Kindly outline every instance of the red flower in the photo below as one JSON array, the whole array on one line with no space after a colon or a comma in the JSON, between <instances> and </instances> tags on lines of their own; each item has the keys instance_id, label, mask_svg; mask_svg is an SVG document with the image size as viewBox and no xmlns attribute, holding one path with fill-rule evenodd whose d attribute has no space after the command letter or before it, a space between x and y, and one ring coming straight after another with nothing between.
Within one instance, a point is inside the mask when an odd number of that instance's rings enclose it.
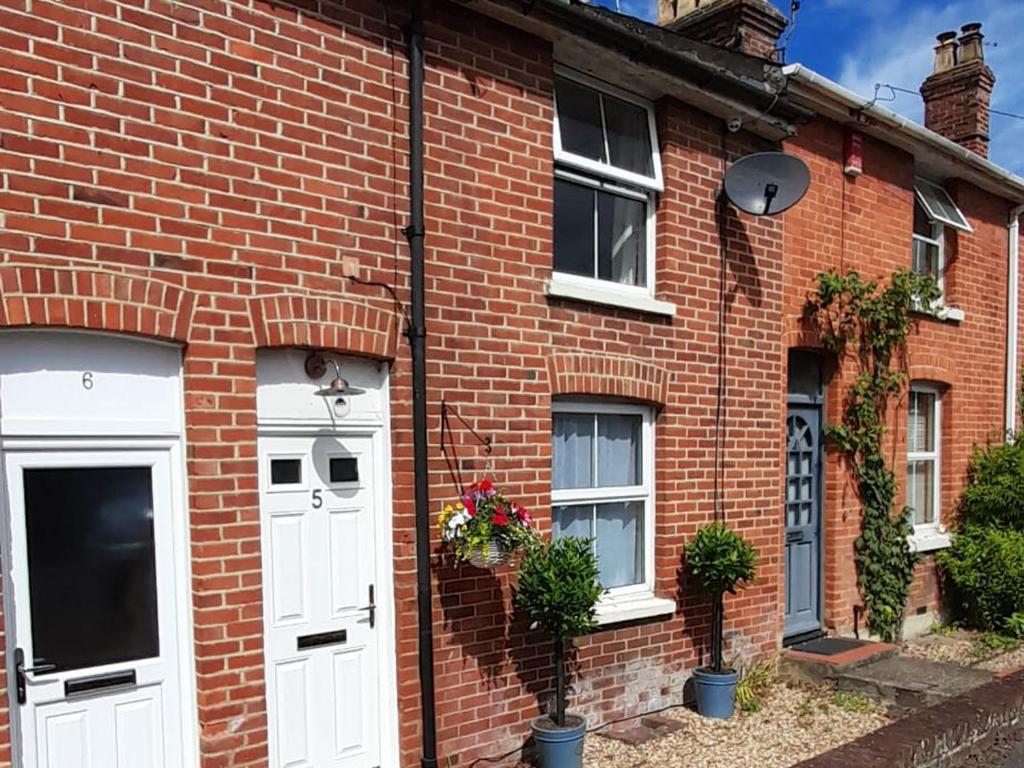
<instances>
[{"instance_id":1,"label":"red flower","mask_svg":"<svg viewBox=\"0 0 1024 768\"><path fill-rule=\"evenodd\" d=\"M464 506L467 513L470 517L474 517L476 513L476 507L474 501L469 495L462 497L462 501Z\"/></svg>"},{"instance_id":2,"label":"red flower","mask_svg":"<svg viewBox=\"0 0 1024 768\"><path fill-rule=\"evenodd\" d=\"M515 510L519 518L524 524L529 525L533 523L532 518L526 509L522 507L517 507Z\"/></svg>"},{"instance_id":3,"label":"red flower","mask_svg":"<svg viewBox=\"0 0 1024 768\"><path fill-rule=\"evenodd\" d=\"M490 480L485 479L479 483L479 490L486 492L489 492L493 490L493 486Z\"/></svg>"},{"instance_id":4,"label":"red flower","mask_svg":"<svg viewBox=\"0 0 1024 768\"><path fill-rule=\"evenodd\" d=\"M496 525L502 527L509 525L509 519L504 509L498 509L494 514L491 521Z\"/></svg>"}]
</instances>

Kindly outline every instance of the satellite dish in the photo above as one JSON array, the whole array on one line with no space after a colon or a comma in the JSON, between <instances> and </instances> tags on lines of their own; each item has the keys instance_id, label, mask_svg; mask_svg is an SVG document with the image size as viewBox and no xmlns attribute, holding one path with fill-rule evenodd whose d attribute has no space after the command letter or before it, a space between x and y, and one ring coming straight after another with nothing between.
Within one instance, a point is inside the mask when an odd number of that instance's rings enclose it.
<instances>
[{"instance_id":1,"label":"satellite dish","mask_svg":"<svg viewBox=\"0 0 1024 768\"><path fill-rule=\"evenodd\" d=\"M783 152L766 152L746 156L737 161L726 171L724 185L726 196L737 208L757 216L774 215L781 213L798 203L806 193L810 183L810 172L807 166L801 159Z\"/></svg>"}]
</instances>

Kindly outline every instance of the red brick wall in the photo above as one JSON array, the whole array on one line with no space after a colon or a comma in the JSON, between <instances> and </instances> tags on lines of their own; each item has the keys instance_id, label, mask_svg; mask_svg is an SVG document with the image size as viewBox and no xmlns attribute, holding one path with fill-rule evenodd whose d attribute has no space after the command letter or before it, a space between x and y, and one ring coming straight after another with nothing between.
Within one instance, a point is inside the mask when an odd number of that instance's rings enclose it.
<instances>
[{"instance_id":1,"label":"red brick wall","mask_svg":"<svg viewBox=\"0 0 1024 768\"><path fill-rule=\"evenodd\" d=\"M394 217L395 181L392 147L404 158L402 139L393 135L390 45L395 34L384 26L379 3L329 6L329 16L301 13L296 6L271 2L44 2L5 2L0 9L0 133L0 236L3 324L69 326L126 332L186 342L184 363L198 707L203 766L264 765L266 756L256 450L254 361L256 347L310 342L377 357L394 355L393 308L385 298L343 281L340 256L357 253L366 275L386 279L406 272ZM306 308L329 302L332 313L314 314L315 323L275 324L293 305ZM408 573L411 554L407 513L396 551ZM408 402L407 384L398 376L393 390L399 403ZM404 461L407 429L396 430L396 454ZM403 498L410 482L395 473ZM402 628L406 644L415 627Z\"/></svg>"},{"instance_id":2,"label":"red brick wall","mask_svg":"<svg viewBox=\"0 0 1024 768\"><path fill-rule=\"evenodd\" d=\"M550 275L552 246L551 53L547 45L506 30L497 63L478 55L472 67L453 52L438 64L437 50L490 50L495 41L481 33L481 23L454 23L445 32L433 27L427 157L428 219L432 223L428 285L431 329L431 389L466 416L477 431L496 440L490 460L465 430L456 429L464 473L488 473L533 509L547 510L550 496L551 393L633 396L662 402L656 426L656 562L658 595L676 597L683 540L712 516L720 263L714 214L714 198L723 163L718 123L671 101L657 105L666 190L658 206L657 297L678 304L674 321L544 297L543 281ZM759 584L728 604L732 650L747 654L776 649L779 635L780 499L777 446L780 394L779 354L781 265L778 260L778 223L729 220L731 251L726 270L728 389L723 483L725 512L760 549L763 565ZM444 566L439 573L438 695L442 752L465 759L515 748L551 690L550 648L511 610L508 568L493 574ZM678 616L599 632L578 642L574 707L597 721L681 700L683 682L708 634L705 605L691 599ZM437 505L454 494L446 467L435 454L431 494ZM751 140L730 138L729 154L750 150ZM638 372L650 383L631 391L622 387Z\"/></svg>"},{"instance_id":3,"label":"red brick wall","mask_svg":"<svg viewBox=\"0 0 1024 768\"><path fill-rule=\"evenodd\" d=\"M946 247L946 302L965 310L965 320L958 324L922 318L908 345L908 372L911 379L925 379L943 385L942 462L942 516L947 525L951 523L973 445L1001 435L1003 424L1006 308L1007 203L964 183L953 183L948 188L975 230L970 234L948 231ZM829 268L858 271L869 279L886 279L897 269L909 268L912 237L914 158L865 136L863 175L853 180L842 175L843 128L820 118L787 143L787 149L805 159L813 171L811 189L804 201L785 216L787 346L817 346L817 341L801 322L802 307L818 273ZM825 620L829 627L842 632L853 630L854 606L860 605L853 562L853 543L860 529L859 501L838 456L830 454L826 463L825 498ZM900 401L892 414L888 444L901 490L905 476L905 400ZM908 611L913 615L920 607L937 608L939 595L930 558L920 569ZM854 368L849 362L836 374L827 387L826 420L840 421L843 401Z\"/></svg>"},{"instance_id":4,"label":"red brick wall","mask_svg":"<svg viewBox=\"0 0 1024 768\"><path fill-rule=\"evenodd\" d=\"M0 239L3 324L69 326L140 334L185 342L185 385L198 704L203 766L254 766L266 763L253 361L257 346L313 345L394 360L392 391L397 646L403 766L416 764L419 744L411 458L409 364L388 297L343 280L341 257L357 256L364 277L391 282L406 297L405 209L407 86L398 17L386 24L382 3L366 0L321 4L235 1L92 0L81 4L12 0L0 6L0 133ZM781 496L778 443L782 396L782 274L780 222L728 217L729 254L722 267L713 208L725 140L730 157L760 147L747 136L722 138L718 121L669 101L658 105L666 188L658 212L658 296L679 306L672 321L543 297L543 282L551 269L551 50L549 44L439 3L429 30L426 122L431 493L435 509L453 492L438 445L439 404L444 398L496 445L489 461L462 429L455 432L466 475L490 474L548 524L551 393L557 390L663 399L657 421L657 592L676 597L683 540L713 515L715 436L723 437L722 509L760 550L758 583L728 604L730 648L742 655L776 649L780 630ZM509 611L509 569L493 574L438 565L435 610L440 752L464 760L519 745L552 682L546 645ZM598 632L579 642L575 707L598 719L680 700L684 675L708 641L705 603L690 598L676 617ZM719 303L724 279L726 404L718 431ZM660 387L623 391L618 371L657 371ZM548 363L572 353L582 360L575 370L550 372Z\"/></svg>"}]
</instances>

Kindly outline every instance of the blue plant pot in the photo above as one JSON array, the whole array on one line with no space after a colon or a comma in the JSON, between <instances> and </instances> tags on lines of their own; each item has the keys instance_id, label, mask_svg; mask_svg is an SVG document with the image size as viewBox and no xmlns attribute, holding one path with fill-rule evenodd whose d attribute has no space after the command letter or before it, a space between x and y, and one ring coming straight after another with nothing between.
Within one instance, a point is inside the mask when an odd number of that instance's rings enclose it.
<instances>
[{"instance_id":1,"label":"blue plant pot","mask_svg":"<svg viewBox=\"0 0 1024 768\"><path fill-rule=\"evenodd\" d=\"M535 719L531 724L539 768L582 768L583 762L584 739L586 731L586 720L578 715L566 714L566 727L558 727L551 718L546 716Z\"/></svg>"},{"instance_id":2,"label":"blue plant pot","mask_svg":"<svg viewBox=\"0 0 1024 768\"><path fill-rule=\"evenodd\" d=\"M708 668L699 668L694 670L693 677L696 696L698 713L705 717L720 719L729 719L734 715L736 689L739 677L739 671L732 671L721 674L716 674Z\"/></svg>"}]
</instances>

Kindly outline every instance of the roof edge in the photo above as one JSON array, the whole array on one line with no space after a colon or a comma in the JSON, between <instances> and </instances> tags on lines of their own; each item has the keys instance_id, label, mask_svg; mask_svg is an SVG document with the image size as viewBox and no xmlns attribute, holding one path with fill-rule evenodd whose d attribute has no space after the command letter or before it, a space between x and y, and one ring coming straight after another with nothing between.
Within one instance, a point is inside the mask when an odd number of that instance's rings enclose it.
<instances>
[{"instance_id":1,"label":"roof edge","mask_svg":"<svg viewBox=\"0 0 1024 768\"><path fill-rule=\"evenodd\" d=\"M665 75L693 85L707 93L717 94L723 103L733 108L740 103L748 105L746 117L755 115L782 134L792 135L795 131L794 124L810 119L812 112L789 102L786 96L786 78L780 64L744 54L715 47L653 24L578 0L452 0L458 4L518 27L530 20L555 28L560 32L615 51L637 63L659 70Z\"/></svg>"},{"instance_id":2,"label":"roof edge","mask_svg":"<svg viewBox=\"0 0 1024 768\"><path fill-rule=\"evenodd\" d=\"M1024 179L1008 170L911 120L853 92L802 64L784 65L783 70L790 83L790 96L799 100L802 88L823 96L835 106L841 120L857 122L850 114L851 109L876 119L874 134L896 134L923 153L941 156L965 171L965 177L979 186L1018 204L1024 203Z\"/></svg>"}]
</instances>

